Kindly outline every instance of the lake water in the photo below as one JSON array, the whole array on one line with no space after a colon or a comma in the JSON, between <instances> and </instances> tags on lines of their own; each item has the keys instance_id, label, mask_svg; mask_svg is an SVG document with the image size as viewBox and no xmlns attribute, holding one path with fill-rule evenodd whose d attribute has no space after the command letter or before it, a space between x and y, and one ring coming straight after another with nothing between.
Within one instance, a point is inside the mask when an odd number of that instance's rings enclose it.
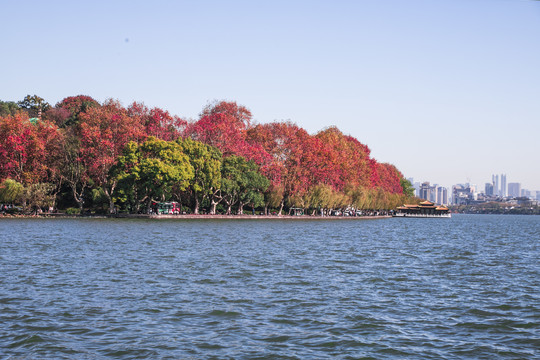
<instances>
[{"instance_id":1,"label":"lake water","mask_svg":"<svg viewBox=\"0 0 540 360\"><path fill-rule=\"evenodd\" d=\"M300 359L531 359L540 357L540 217L456 215L451 219L311 220L127 220L96 219L0 219L0 358L15 359Z\"/></svg>"}]
</instances>

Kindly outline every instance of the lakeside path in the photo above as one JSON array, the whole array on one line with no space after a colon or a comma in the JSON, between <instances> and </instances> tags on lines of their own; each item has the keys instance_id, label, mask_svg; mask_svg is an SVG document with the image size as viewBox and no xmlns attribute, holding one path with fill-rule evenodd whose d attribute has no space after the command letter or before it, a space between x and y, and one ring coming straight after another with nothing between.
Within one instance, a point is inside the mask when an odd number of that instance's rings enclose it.
<instances>
[{"instance_id":1,"label":"lakeside path","mask_svg":"<svg viewBox=\"0 0 540 360\"><path fill-rule=\"evenodd\" d=\"M156 219L230 219L263 220L284 220L282 219L291 220L360 220L389 218L392 216L323 216L312 216L308 215L298 216L282 215L280 216L274 215L205 215L129 215L126 217L138 217ZM123 216L115 216L119 218Z\"/></svg>"},{"instance_id":2,"label":"lakeside path","mask_svg":"<svg viewBox=\"0 0 540 360\"><path fill-rule=\"evenodd\" d=\"M198 219L196 220L213 219L242 220L367 220L391 218L391 215L363 216L312 216L308 215L298 216L283 215L279 216L275 215L212 215L201 214L199 215L187 214L183 215L127 214L99 215L71 215L56 213L43 213L45 214L33 215L0 215L0 219L3 218L108 218L131 219Z\"/></svg>"}]
</instances>

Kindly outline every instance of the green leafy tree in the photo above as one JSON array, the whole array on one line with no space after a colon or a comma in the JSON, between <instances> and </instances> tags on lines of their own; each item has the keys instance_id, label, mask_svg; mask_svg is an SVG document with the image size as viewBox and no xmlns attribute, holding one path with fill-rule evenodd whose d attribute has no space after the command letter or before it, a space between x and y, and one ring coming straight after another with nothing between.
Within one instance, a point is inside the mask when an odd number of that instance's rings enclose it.
<instances>
[{"instance_id":1,"label":"green leafy tree","mask_svg":"<svg viewBox=\"0 0 540 360\"><path fill-rule=\"evenodd\" d=\"M400 184L403 190L403 194L410 198L414 197L414 188L410 181L402 177L400 180Z\"/></svg>"},{"instance_id":2,"label":"green leafy tree","mask_svg":"<svg viewBox=\"0 0 540 360\"><path fill-rule=\"evenodd\" d=\"M264 197L263 192L267 189L270 184L269 180L259 172L258 166L252 161L248 161L242 157L233 155L223 159L222 172L222 179L221 186L222 198L227 205L227 214L231 214L232 205L238 204L238 214L242 214L244 205L250 204L254 207L264 204Z\"/></svg>"},{"instance_id":3,"label":"green leafy tree","mask_svg":"<svg viewBox=\"0 0 540 360\"><path fill-rule=\"evenodd\" d=\"M274 208L281 206L284 195L284 186L280 184L279 185L275 185L271 183L270 185L264 193L264 214L269 216L269 207Z\"/></svg>"},{"instance_id":4,"label":"green leafy tree","mask_svg":"<svg viewBox=\"0 0 540 360\"><path fill-rule=\"evenodd\" d=\"M47 110L52 106L48 103L42 98L36 95L30 96L32 95L27 95L23 100L18 102L19 107L27 110L30 117L36 117L41 118L42 112Z\"/></svg>"},{"instance_id":5,"label":"green leafy tree","mask_svg":"<svg viewBox=\"0 0 540 360\"><path fill-rule=\"evenodd\" d=\"M25 210L29 211L33 214L37 214L45 207L49 207L53 205L55 196L53 192L55 185L48 183L35 183L37 184L32 184L24 188L22 198L23 196L23 202L25 205Z\"/></svg>"},{"instance_id":6,"label":"green leafy tree","mask_svg":"<svg viewBox=\"0 0 540 360\"><path fill-rule=\"evenodd\" d=\"M309 189L307 196L307 202L309 206L320 211L321 214L323 214L325 209L330 209L332 206L333 189L329 185L325 184L318 184Z\"/></svg>"},{"instance_id":7,"label":"green leafy tree","mask_svg":"<svg viewBox=\"0 0 540 360\"><path fill-rule=\"evenodd\" d=\"M253 209L264 204L264 191L266 191L270 184L270 180L260 173L259 168L253 161L249 161L244 168L245 172L242 178L243 179L240 196L239 197L238 213L242 215L244 205L251 205Z\"/></svg>"},{"instance_id":8,"label":"green leafy tree","mask_svg":"<svg viewBox=\"0 0 540 360\"><path fill-rule=\"evenodd\" d=\"M17 202L21 197L23 193L24 187L22 184L12 179L5 179L0 185L0 202L6 204L11 204Z\"/></svg>"},{"instance_id":9,"label":"green leafy tree","mask_svg":"<svg viewBox=\"0 0 540 360\"><path fill-rule=\"evenodd\" d=\"M188 138L187 139L178 141L182 148L184 153L188 156L189 160L194 172L194 176L189 185L188 190L191 194L193 201L193 213L198 214L200 205L204 198L208 197L215 193L219 188L221 180L221 169L222 155L220 151L216 148ZM211 203L211 213L215 213L215 202Z\"/></svg>"},{"instance_id":10,"label":"green leafy tree","mask_svg":"<svg viewBox=\"0 0 540 360\"><path fill-rule=\"evenodd\" d=\"M0 117L8 116L12 116L16 114L18 110L19 112L20 110L19 105L15 102L10 101L4 102L5 101L0 101Z\"/></svg>"},{"instance_id":11,"label":"green leafy tree","mask_svg":"<svg viewBox=\"0 0 540 360\"><path fill-rule=\"evenodd\" d=\"M112 168L111 172L118 180L118 187L115 198L120 202L133 204L132 210L138 210L141 204L145 204L147 213L150 209L153 201L163 201L170 197L174 186L184 191L189 186L194 174L193 169L186 154L184 153L181 145L175 142L169 142L150 137L141 146L132 141L126 145L123 155L119 157L117 165Z\"/></svg>"}]
</instances>

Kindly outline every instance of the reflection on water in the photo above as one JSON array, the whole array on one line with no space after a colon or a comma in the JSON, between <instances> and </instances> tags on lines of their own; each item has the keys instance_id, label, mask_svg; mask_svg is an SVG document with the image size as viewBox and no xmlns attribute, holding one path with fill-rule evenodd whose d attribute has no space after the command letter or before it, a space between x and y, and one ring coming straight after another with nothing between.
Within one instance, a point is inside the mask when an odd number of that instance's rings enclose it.
<instances>
[{"instance_id":1,"label":"reflection on water","mask_svg":"<svg viewBox=\"0 0 540 360\"><path fill-rule=\"evenodd\" d=\"M272 359L345 358L536 358L540 356L540 274L539 217L455 215L452 219L395 219L339 221L325 220L117 220L95 219L0 219L0 357L61 358L267 358Z\"/></svg>"}]
</instances>

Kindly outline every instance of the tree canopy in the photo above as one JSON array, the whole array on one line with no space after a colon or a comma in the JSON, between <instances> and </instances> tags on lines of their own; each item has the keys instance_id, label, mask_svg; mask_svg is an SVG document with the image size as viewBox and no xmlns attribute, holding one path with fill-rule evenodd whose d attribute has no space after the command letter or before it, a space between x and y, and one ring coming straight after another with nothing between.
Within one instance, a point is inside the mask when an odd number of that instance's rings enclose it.
<instances>
[{"instance_id":1,"label":"tree canopy","mask_svg":"<svg viewBox=\"0 0 540 360\"><path fill-rule=\"evenodd\" d=\"M126 107L112 98L101 103L86 95L70 96L51 107L42 97L28 95L20 102L0 101L0 183L12 186L11 180L22 186L25 193L35 197L34 206L44 206L52 200L52 206L64 207L76 206L79 210L109 212L119 211L139 212L148 210L153 201L179 201L194 214L203 209L209 212L242 213L245 206L262 209L267 214L271 208L280 213L287 207L311 208L314 213L320 210L352 207L358 209L389 209L412 195L412 187L394 165L378 162L372 158L368 147L352 136L344 134L335 127L328 127L313 135L290 121L257 124L248 108L235 102L217 101L208 104L197 119L188 121L159 108L150 108L136 102ZM21 195L9 201L31 203ZM39 118L33 118L37 111Z\"/></svg>"}]
</instances>

